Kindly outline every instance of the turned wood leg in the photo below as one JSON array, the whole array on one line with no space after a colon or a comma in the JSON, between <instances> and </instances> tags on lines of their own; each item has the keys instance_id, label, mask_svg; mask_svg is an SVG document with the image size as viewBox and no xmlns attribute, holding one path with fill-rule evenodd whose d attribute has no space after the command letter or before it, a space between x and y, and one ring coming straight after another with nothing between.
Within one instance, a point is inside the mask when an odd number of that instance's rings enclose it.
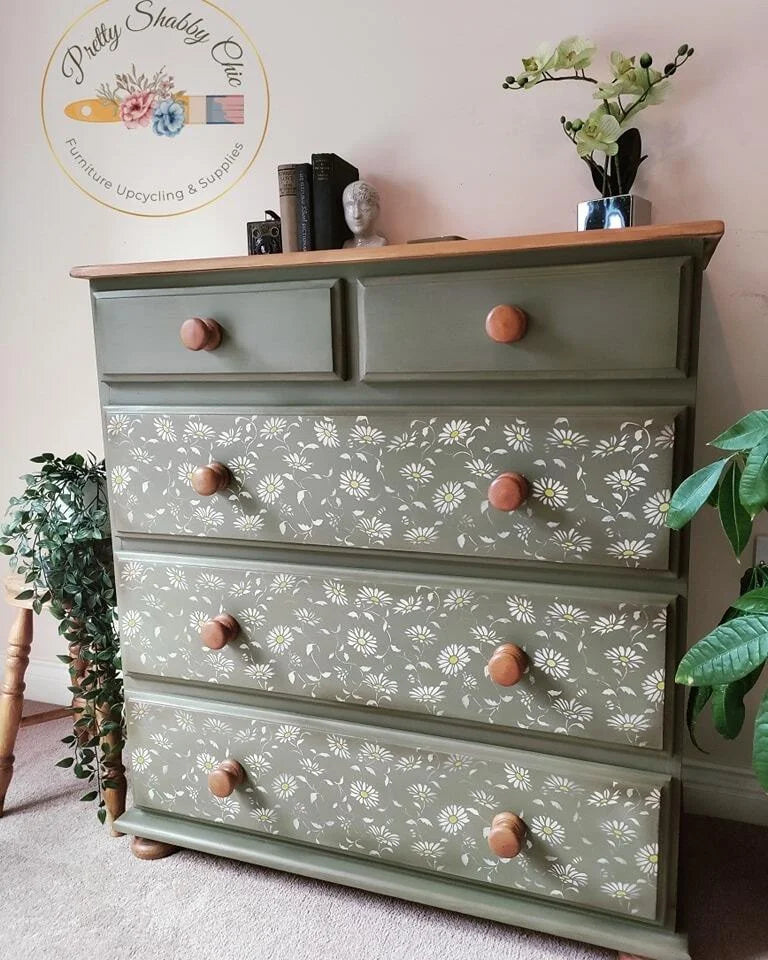
<instances>
[{"instance_id":1,"label":"turned wood leg","mask_svg":"<svg viewBox=\"0 0 768 960\"><path fill-rule=\"evenodd\" d=\"M105 779L115 782L116 786L103 788L102 793L107 813L106 820L111 836L115 837L124 835L112 825L125 812L127 787L126 783L125 770L122 760L122 753L118 748L119 732L111 732L102 738L102 746L106 751L106 758L104 762L105 772ZM109 720L111 715L103 708L98 708L98 725Z\"/></svg>"},{"instance_id":2,"label":"turned wood leg","mask_svg":"<svg viewBox=\"0 0 768 960\"><path fill-rule=\"evenodd\" d=\"M141 860L156 860L164 858L177 852L180 848L172 844L134 836L131 840L131 851L135 857Z\"/></svg>"},{"instance_id":3,"label":"turned wood leg","mask_svg":"<svg viewBox=\"0 0 768 960\"><path fill-rule=\"evenodd\" d=\"M9 637L3 683L0 693L0 816L2 816L5 798L13 773L15 743L22 716L25 671L28 665L32 639L32 609L20 608L16 617Z\"/></svg>"}]
</instances>

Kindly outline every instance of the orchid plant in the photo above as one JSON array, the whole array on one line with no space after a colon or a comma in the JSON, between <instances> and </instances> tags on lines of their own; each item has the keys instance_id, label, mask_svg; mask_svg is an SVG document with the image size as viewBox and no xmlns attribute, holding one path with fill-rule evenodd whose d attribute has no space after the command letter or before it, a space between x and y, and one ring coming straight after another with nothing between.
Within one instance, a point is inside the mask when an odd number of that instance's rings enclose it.
<instances>
[{"instance_id":1,"label":"orchid plant","mask_svg":"<svg viewBox=\"0 0 768 960\"><path fill-rule=\"evenodd\" d=\"M627 57L617 51L612 52L609 60L612 79L602 82L586 73L597 50L589 39L572 35L555 46L542 43L532 56L523 58L523 71L516 76L507 76L502 87L507 90L528 90L541 83L574 80L592 84L595 88L592 97L598 102L585 119L560 117L563 131L576 147L577 153L588 165L595 185L603 198L628 193L633 185L639 166L646 158L643 154L640 133L631 123L640 111L651 105L662 102L668 90L669 80L694 53L694 49L686 44L680 46L674 58L660 71L653 67L653 58L649 53ZM601 161L596 155L604 155Z\"/></svg>"}]
</instances>

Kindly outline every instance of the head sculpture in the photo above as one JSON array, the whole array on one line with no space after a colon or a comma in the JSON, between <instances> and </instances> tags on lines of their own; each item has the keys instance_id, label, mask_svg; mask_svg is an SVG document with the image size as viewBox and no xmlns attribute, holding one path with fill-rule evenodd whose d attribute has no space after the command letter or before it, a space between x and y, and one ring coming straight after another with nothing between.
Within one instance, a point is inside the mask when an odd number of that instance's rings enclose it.
<instances>
[{"instance_id":1,"label":"head sculpture","mask_svg":"<svg viewBox=\"0 0 768 960\"><path fill-rule=\"evenodd\" d=\"M347 185L343 192L342 198L345 220L349 229L353 235L353 239L345 241L345 247L354 246L381 246L387 243L386 239L376 233L375 222L378 217L380 209L379 193L374 186L362 180L358 180Z\"/></svg>"}]
</instances>

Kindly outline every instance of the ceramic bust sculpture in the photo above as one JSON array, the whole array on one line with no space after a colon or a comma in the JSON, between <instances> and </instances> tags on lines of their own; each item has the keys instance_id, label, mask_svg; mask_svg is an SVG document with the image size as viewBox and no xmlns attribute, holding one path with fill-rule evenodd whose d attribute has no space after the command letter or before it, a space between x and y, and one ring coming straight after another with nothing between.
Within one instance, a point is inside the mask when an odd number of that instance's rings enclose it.
<instances>
[{"instance_id":1,"label":"ceramic bust sculpture","mask_svg":"<svg viewBox=\"0 0 768 960\"><path fill-rule=\"evenodd\" d=\"M365 181L359 180L348 184L343 193L342 199L346 224L354 236L344 242L344 247L373 247L387 245L387 239L375 232L375 223L380 211L379 194L375 187Z\"/></svg>"}]
</instances>

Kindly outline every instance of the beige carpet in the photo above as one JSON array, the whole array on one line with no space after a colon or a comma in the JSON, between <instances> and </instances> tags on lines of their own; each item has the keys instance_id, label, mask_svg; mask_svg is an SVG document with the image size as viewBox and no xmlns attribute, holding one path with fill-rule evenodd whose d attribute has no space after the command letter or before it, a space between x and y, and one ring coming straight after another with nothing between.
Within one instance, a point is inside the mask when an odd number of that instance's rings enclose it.
<instances>
[{"instance_id":1,"label":"beige carpet","mask_svg":"<svg viewBox=\"0 0 768 960\"><path fill-rule=\"evenodd\" d=\"M93 805L78 803L79 790L67 771L53 768L68 722L58 720L21 730L17 750L17 771L0 825L0 957L4 960L61 960L94 957L104 960L334 960L614 960L614 953L531 933L187 851L154 863L137 862L128 851L128 838L110 839L95 821ZM695 960L768 960L768 832L752 828L732 828L719 821L698 821L693 849ZM715 885L713 863L724 877L725 888Z\"/></svg>"}]
</instances>

